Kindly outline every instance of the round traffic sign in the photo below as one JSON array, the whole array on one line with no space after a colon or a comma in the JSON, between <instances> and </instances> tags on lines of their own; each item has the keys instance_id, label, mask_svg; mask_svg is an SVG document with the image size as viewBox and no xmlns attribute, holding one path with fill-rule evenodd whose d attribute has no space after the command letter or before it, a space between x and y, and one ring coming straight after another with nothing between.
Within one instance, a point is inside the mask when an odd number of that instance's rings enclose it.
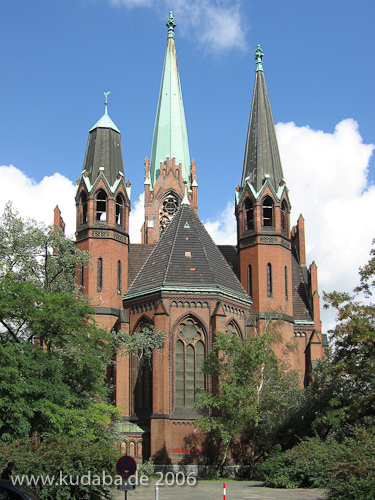
<instances>
[{"instance_id":1,"label":"round traffic sign","mask_svg":"<svg viewBox=\"0 0 375 500\"><path fill-rule=\"evenodd\" d=\"M123 456L118 459L118 460L116 464L116 473L124 479L128 479L131 476L135 474L137 466L135 461L132 457L128 456Z\"/></svg>"}]
</instances>

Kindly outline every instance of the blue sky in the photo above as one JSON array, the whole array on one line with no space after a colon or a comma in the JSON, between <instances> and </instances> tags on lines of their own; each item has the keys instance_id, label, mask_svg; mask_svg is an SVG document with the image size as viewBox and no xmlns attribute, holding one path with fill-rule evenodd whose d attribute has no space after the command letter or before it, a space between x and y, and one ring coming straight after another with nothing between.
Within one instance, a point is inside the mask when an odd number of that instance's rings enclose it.
<instances>
[{"instance_id":1,"label":"blue sky","mask_svg":"<svg viewBox=\"0 0 375 500\"><path fill-rule=\"evenodd\" d=\"M368 259L371 241L375 237L374 206L375 201L373 144L375 140L375 46L374 39L375 5L373 1L322 1L266 0L261 3L250 0L37 0L1 0L0 38L1 64L0 177L3 187L0 193L0 210L9 198L22 213L51 222L53 206L58 202L70 233L74 232L74 183L81 173L89 129L104 112L104 91L109 91L109 114L121 131L125 176L132 184L133 228L141 227L142 207L138 200L143 191L143 159L150 155L152 136L167 35L166 22L169 10L173 10L177 24L175 37L191 156L197 163L199 215L218 243L234 243L233 203L235 186L240 182L255 73L254 53L258 42L264 51L264 70L278 137L285 179L290 190L293 224L302 212L306 220L308 259L317 261L321 290L349 289L355 286L358 266ZM133 230L133 242L140 233Z\"/></svg>"}]
</instances>

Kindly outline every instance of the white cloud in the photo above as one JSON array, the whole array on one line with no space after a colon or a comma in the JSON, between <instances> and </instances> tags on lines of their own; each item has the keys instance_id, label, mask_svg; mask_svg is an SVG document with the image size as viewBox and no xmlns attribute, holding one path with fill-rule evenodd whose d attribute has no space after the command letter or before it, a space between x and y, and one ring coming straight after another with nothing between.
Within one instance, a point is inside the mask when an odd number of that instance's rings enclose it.
<instances>
[{"instance_id":1,"label":"white cloud","mask_svg":"<svg viewBox=\"0 0 375 500\"><path fill-rule=\"evenodd\" d=\"M215 218L209 219L203 223L206 229L216 244L236 245L237 241L236 225L236 221L234 213L234 202L228 202L226 206Z\"/></svg>"},{"instance_id":2,"label":"white cloud","mask_svg":"<svg viewBox=\"0 0 375 500\"><path fill-rule=\"evenodd\" d=\"M64 220L66 224L66 232L69 236L74 234L76 225L75 214L75 186L69 179L58 173L45 177L39 182L29 178L20 170L12 165L8 166L0 166L0 175L2 188L0 192L0 213L3 212L5 204L10 200L22 218L30 217L47 224L53 224L53 213L54 209L58 204Z\"/></svg>"},{"instance_id":3,"label":"white cloud","mask_svg":"<svg viewBox=\"0 0 375 500\"><path fill-rule=\"evenodd\" d=\"M220 2L216 0L109 0L110 5L118 7L123 6L130 8L145 7L150 8L156 11L161 20L165 21L170 8L174 13L175 19L178 25L179 32L184 36L192 38L196 42L203 48L205 52L212 52L217 53L224 50L237 49L243 50L247 49L245 35L246 31L244 19L241 15L241 4L240 0L228 0Z\"/></svg>"},{"instance_id":4,"label":"white cloud","mask_svg":"<svg viewBox=\"0 0 375 500\"><path fill-rule=\"evenodd\" d=\"M374 149L373 144L364 144L358 130L358 123L351 119L347 119L340 122L333 133L313 130L308 127L299 127L292 123L278 123L276 128L285 179L290 192L292 207L292 221L296 221L300 213L305 217L305 224L308 264L314 260L318 266L318 274L320 294L334 290L350 292L358 283L358 267L368 261L372 240L375 236L375 219L372 214L375 203L375 187L369 184L367 179L370 158ZM323 312L324 330L333 326L334 312Z\"/></svg>"},{"instance_id":5,"label":"white cloud","mask_svg":"<svg viewBox=\"0 0 375 500\"><path fill-rule=\"evenodd\" d=\"M129 222L129 234L131 243L141 243L141 230L144 220L144 192L139 195L139 199L133 203L132 209L130 213Z\"/></svg>"}]
</instances>

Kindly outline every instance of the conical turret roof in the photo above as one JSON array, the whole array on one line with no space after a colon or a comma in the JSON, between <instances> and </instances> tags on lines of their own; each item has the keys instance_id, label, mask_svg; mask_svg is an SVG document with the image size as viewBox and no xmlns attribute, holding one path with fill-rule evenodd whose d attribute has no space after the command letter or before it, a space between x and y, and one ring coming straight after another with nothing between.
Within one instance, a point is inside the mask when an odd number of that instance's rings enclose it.
<instances>
[{"instance_id":1,"label":"conical turret roof","mask_svg":"<svg viewBox=\"0 0 375 500\"><path fill-rule=\"evenodd\" d=\"M276 192L283 175L273 118L264 75L262 59L264 54L258 44L255 58L257 61L256 76L251 110L246 145L242 181L242 188L246 185L247 178L250 178L256 192L259 192L267 175Z\"/></svg>"},{"instance_id":2,"label":"conical turret roof","mask_svg":"<svg viewBox=\"0 0 375 500\"><path fill-rule=\"evenodd\" d=\"M121 133L108 114L107 105L107 97L108 93L105 93L106 97L105 108L104 114L90 130L87 145L83 168L87 173L91 184L93 184L101 171L102 171L111 187L116 180L119 173L124 175L124 171L121 144Z\"/></svg>"},{"instance_id":3,"label":"conical turret roof","mask_svg":"<svg viewBox=\"0 0 375 500\"><path fill-rule=\"evenodd\" d=\"M179 209L161 237L159 241L124 296L124 300L161 291L204 293L214 293L239 300L247 305L251 305L251 300L228 264L220 251L207 232L199 218L190 206L184 204Z\"/></svg>"},{"instance_id":4,"label":"conical turret roof","mask_svg":"<svg viewBox=\"0 0 375 500\"><path fill-rule=\"evenodd\" d=\"M173 13L171 11L169 17L167 24L168 28L168 39L161 82L159 97L153 135L152 148L150 162L150 175L151 187L154 186L160 174L160 162L165 162L167 157L176 159L176 164L182 163L182 176L185 181L190 181L190 160L187 131L182 96L181 87L178 69L174 36L174 28L176 24L173 17Z\"/></svg>"}]
</instances>

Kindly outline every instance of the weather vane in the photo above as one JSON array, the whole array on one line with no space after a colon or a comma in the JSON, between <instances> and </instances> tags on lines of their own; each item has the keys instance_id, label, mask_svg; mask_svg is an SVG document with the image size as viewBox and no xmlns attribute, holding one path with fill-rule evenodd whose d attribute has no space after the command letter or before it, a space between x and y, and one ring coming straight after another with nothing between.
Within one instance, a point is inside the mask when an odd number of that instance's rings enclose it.
<instances>
[{"instance_id":1,"label":"weather vane","mask_svg":"<svg viewBox=\"0 0 375 500\"><path fill-rule=\"evenodd\" d=\"M108 103L107 99L108 95L112 92L109 91L108 92L104 92L105 98L105 103L107 106Z\"/></svg>"}]
</instances>

